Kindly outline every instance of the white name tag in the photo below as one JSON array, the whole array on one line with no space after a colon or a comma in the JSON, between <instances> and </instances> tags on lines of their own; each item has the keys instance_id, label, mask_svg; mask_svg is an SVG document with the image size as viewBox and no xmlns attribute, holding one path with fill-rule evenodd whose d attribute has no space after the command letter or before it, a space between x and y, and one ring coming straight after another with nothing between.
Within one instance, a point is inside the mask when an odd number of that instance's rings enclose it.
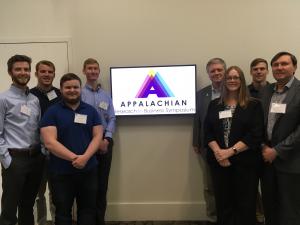
<instances>
[{"instance_id":1,"label":"white name tag","mask_svg":"<svg viewBox=\"0 0 300 225\"><path fill-rule=\"evenodd\" d=\"M219 114L219 119L230 118L232 117L232 113L231 110L223 110L225 111L220 111Z\"/></svg>"},{"instance_id":2,"label":"white name tag","mask_svg":"<svg viewBox=\"0 0 300 225\"><path fill-rule=\"evenodd\" d=\"M26 105L22 105L21 108L20 112L25 115L30 116L31 114L31 109Z\"/></svg>"},{"instance_id":3,"label":"white name tag","mask_svg":"<svg viewBox=\"0 0 300 225\"><path fill-rule=\"evenodd\" d=\"M271 113L280 113L285 114L286 112L286 104L276 103L272 103L271 108Z\"/></svg>"},{"instance_id":4,"label":"white name tag","mask_svg":"<svg viewBox=\"0 0 300 225\"><path fill-rule=\"evenodd\" d=\"M49 100L50 101L58 97L57 96L57 95L55 91L53 90L49 92L48 91L47 96Z\"/></svg>"},{"instance_id":5,"label":"white name tag","mask_svg":"<svg viewBox=\"0 0 300 225\"><path fill-rule=\"evenodd\" d=\"M101 103L100 101L99 107L102 109L107 110L108 106L108 103L103 101Z\"/></svg>"},{"instance_id":6,"label":"white name tag","mask_svg":"<svg viewBox=\"0 0 300 225\"><path fill-rule=\"evenodd\" d=\"M76 123L85 124L87 123L87 115L79 114L75 114L74 122Z\"/></svg>"}]
</instances>

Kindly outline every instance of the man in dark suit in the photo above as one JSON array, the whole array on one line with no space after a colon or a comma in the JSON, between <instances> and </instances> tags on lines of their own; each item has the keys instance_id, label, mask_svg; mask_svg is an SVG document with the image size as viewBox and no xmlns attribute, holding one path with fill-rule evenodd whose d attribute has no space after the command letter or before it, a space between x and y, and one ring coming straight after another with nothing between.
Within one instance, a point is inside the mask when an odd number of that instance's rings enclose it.
<instances>
[{"instance_id":1,"label":"man in dark suit","mask_svg":"<svg viewBox=\"0 0 300 225\"><path fill-rule=\"evenodd\" d=\"M268 67L268 63L265 59L261 58L255 58L250 64L250 74L252 78L252 82L248 87L249 92L251 96L252 97L260 99L261 97L261 90L267 85L269 85L269 83L266 79L269 72ZM257 224L264 224L264 215L262 201L260 192L258 191L257 197L256 208L256 218ZM261 179L261 173L259 173L259 179Z\"/></svg>"},{"instance_id":2,"label":"man in dark suit","mask_svg":"<svg viewBox=\"0 0 300 225\"><path fill-rule=\"evenodd\" d=\"M200 163L203 171L203 176L204 196L206 203L206 207L207 215L208 219L212 222L216 222L216 210L214 194L212 186L211 176L209 168L206 159L206 149L204 146L204 137L203 130L204 122L206 114L210 101L219 97L220 97L220 88L226 69L226 65L223 59L219 58L214 58L209 60L206 66L206 70L210 79L212 83L197 92L196 101L196 113L194 118L193 131L193 146L194 150L199 156Z\"/></svg>"},{"instance_id":3,"label":"man in dark suit","mask_svg":"<svg viewBox=\"0 0 300 225\"><path fill-rule=\"evenodd\" d=\"M300 217L300 131L300 81L294 75L297 68L297 60L295 56L288 52L280 52L272 58L271 63L272 70L276 83L266 87L262 96L262 101L264 109L266 132L266 140L262 152L265 163L262 186L262 192L266 221L266 225L299 225Z\"/></svg>"}]
</instances>

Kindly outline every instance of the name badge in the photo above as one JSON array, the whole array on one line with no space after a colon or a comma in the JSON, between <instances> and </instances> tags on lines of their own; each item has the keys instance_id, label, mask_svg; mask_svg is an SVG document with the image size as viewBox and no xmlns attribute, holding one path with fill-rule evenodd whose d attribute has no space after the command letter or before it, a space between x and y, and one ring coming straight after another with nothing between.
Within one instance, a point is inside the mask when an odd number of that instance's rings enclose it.
<instances>
[{"instance_id":1,"label":"name badge","mask_svg":"<svg viewBox=\"0 0 300 225\"><path fill-rule=\"evenodd\" d=\"M280 113L285 114L286 112L286 104L276 103L272 103L271 106L271 111L269 112L274 113Z\"/></svg>"},{"instance_id":2,"label":"name badge","mask_svg":"<svg viewBox=\"0 0 300 225\"><path fill-rule=\"evenodd\" d=\"M231 110L223 110L225 111L220 111L219 114L219 119L230 118L232 118L232 114Z\"/></svg>"},{"instance_id":3,"label":"name badge","mask_svg":"<svg viewBox=\"0 0 300 225\"><path fill-rule=\"evenodd\" d=\"M101 103L100 101L99 107L102 109L107 110L108 106L108 103L103 101Z\"/></svg>"},{"instance_id":4,"label":"name badge","mask_svg":"<svg viewBox=\"0 0 300 225\"><path fill-rule=\"evenodd\" d=\"M20 112L25 115L30 116L31 114L31 109L26 105L21 105L21 109Z\"/></svg>"},{"instance_id":5,"label":"name badge","mask_svg":"<svg viewBox=\"0 0 300 225\"><path fill-rule=\"evenodd\" d=\"M53 90L49 92L48 91L47 96L49 100L50 101L58 97L57 96L57 95L55 91Z\"/></svg>"},{"instance_id":6,"label":"name badge","mask_svg":"<svg viewBox=\"0 0 300 225\"><path fill-rule=\"evenodd\" d=\"M86 124L87 122L87 115L79 114L75 114L74 123Z\"/></svg>"}]
</instances>

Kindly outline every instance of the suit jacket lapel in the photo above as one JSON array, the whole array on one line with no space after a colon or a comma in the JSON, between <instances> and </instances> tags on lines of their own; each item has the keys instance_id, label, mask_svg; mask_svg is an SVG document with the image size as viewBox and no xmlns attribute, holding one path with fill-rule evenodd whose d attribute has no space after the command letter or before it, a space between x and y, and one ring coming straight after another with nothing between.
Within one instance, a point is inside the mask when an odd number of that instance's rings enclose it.
<instances>
[{"instance_id":1,"label":"suit jacket lapel","mask_svg":"<svg viewBox=\"0 0 300 225\"><path fill-rule=\"evenodd\" d=\"M208 107L212 97L212 93L211 84L208 89L206 91L204 98L204 105L206 109L205 111L207 111Z\"/></svg>"},{"instance_id":2,"label":"suit jacket lapel","mask_svg":"<svg viewBox=\"0 0 300 225\"><path fill-rule=\"evenodd\" d=\"M285 104L289 105L293 99L294 96L297 92L297 88L299 84L299 82L295 77L294 80L289 90L288 91L286 98L283 101L283 103L287 103Z\"/></svg>"}]
</instances>

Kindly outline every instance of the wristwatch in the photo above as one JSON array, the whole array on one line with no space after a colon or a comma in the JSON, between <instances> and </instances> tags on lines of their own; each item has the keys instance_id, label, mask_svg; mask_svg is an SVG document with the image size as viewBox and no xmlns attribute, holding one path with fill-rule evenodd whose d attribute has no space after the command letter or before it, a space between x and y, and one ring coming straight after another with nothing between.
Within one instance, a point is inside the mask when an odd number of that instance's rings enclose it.
<instances>
[{"instance_id":1,"label":"wristwatch","mask_svg":"<svg viewBox=\"0 0 300 225\"><path fill-rule=\"evenodd\" d=\"M233 150L235 155L238 154L238 151L236 147L232 147L232 151Z\"/></svg>"}]
</instances>

